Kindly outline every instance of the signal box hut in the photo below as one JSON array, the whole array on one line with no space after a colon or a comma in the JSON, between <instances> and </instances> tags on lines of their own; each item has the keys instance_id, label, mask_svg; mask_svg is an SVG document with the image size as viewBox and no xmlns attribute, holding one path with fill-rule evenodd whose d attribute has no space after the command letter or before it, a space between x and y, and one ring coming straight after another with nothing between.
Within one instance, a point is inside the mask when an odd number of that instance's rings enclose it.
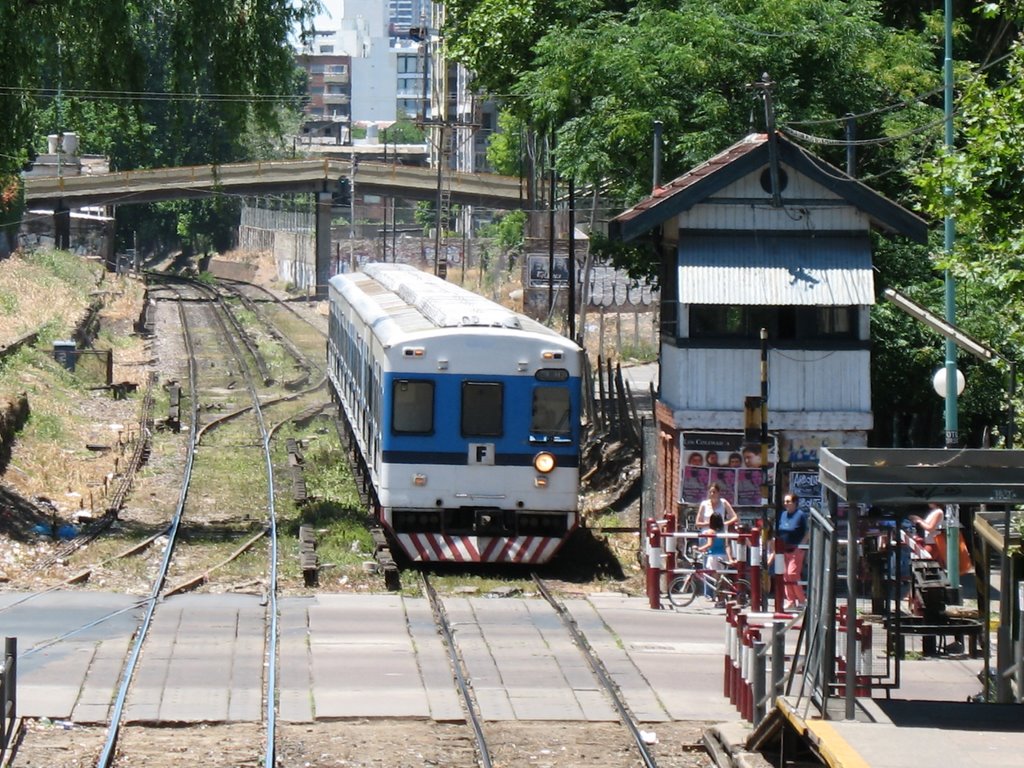
<instances>
[{"instance_id":1,"label":"signal box hut","mask_svg":"<svg viewBox=\"0 0 1024 768\"><path fill-rule=\"evenodd\" d=\"M864 446L872 426L869 309L875 302L871 239L872 229L924 243L928 230L925 221L778 134L752 134L666 185L610 222L610 237L627 242L653 232L661 255L660 379L654 413L659 434L657 508L650 513L660 516L682 504L698 504L711 480L720 480L724 495L748 518L761 508L761 459L762 327L767 331L767 425L770 483L797 488L806 503L816 503L818 451L823 447Z\"/></svg>"}]
</instances>

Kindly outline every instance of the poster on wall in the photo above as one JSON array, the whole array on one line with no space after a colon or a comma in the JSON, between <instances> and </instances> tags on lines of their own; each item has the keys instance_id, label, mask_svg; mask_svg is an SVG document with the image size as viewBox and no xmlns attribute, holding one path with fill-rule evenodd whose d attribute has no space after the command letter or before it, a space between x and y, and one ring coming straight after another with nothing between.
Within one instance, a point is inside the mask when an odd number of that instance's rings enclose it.
<instances>
[{"instance_id":1,"label":"poster on wall","mask_svg":"<svg viewBox=\"0 0 1024 768\"><path fill-rule=\"evenodd\" d=\"M708 485L717 480L722 488L722 496L736 507L761 506L761 444L745 442L743 433L683 432L682 437L682 480L681 485L682 503L697 504L706 498ZM769 437L768 478L771 484L778 458L777 442L774 437Z\"/></svg>"},{"instance_id":2,"label":"poster on wall","mask_svg":"<svg viewBox=\"0 0 1024 768\"><path fill-rule=\"evenodd\" d=\"M799 499L799 507L806 510L812 508L821 509L822 492L819 473L815 471L792 471L789 475L789 492L798 494Z\"/></svg>"},{"instance_id":3,"label":"poster on wall","mask_svg":"<svg viewBox=\"0 0 1024 768\"><path fill-rule=\"evenodd\" d=\"M533 288L545 288L549 285L567 287L569 280L569 268L568 255L555 255L553 277L549 282L549 272L551 264L551 256L540 254L529 254L528 259L528 287Z\"/></svg>"}]
</instances>

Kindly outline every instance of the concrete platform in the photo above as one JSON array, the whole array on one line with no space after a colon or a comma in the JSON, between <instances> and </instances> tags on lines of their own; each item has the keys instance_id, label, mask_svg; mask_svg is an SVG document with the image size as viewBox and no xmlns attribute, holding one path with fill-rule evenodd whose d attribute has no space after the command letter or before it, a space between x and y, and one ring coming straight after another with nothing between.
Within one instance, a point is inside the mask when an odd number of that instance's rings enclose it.
<instances>
[{"instance_id":1,"label":"concrete platform","mask_svg":"<svg viewBox=\"0 0 1024 768\"><path fill-rule=\"evenodd\" d=\"M973 704L966 700L982 690L977 677L983 661L976 659L939 657L902 662L902 685L888 697L858 699L854 720L843 719L846 710L842 700L833 700L829 718L823 718L808 701L784 696L769 716L806 740L820 756L822 764L838 768L914 768L918 766L978 767L1021 765L1024 746L1024 709L1018 705ZM751 735L751 729L723 729L719 735L729 753L743 756Z\"/></svg>"}]
</instances>

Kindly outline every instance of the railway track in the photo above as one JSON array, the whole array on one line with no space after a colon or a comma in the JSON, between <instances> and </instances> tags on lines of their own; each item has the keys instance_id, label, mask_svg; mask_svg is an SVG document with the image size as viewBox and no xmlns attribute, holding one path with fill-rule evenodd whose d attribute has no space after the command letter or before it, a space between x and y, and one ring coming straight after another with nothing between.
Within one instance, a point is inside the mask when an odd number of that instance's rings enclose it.
<instances>
[{"instance_id":1,"label":"railway track","mask_svg":"<svg viewBox=\"0 0 1024 768\"><path fill-rule=\"evenodd\" d=\"M218 299L216 305L204 302L187 309L185 303L178 303L189 363L190 435L179 500L168 528L164 557L152 585L144 616L121 676L103 749L96 764L102 767L133 764L133 757L120 741L121 730L130 710L133 677L141 674L143 650L149 639L149 632L162 599L208 580L210 571L223 563L200 567L201 576L179 577L177 584L171 585L172 576L181 570L197 571L194 560L188 560L184 566L178 566L177 549L186 521L191 528L198 518L209 524L209 505L189 503L197 478L203 476L205 462L198 463L200 401L219 402L227 379L229 389L240 380L251 401L253 423L230 437L230 441L240 441L246 460L259 464L262 458L264 482L260 484L266 499L264 512L258 524L264 528L258 535L248 537L240 552L247 550L265 535L267 540L265 593L267 597L265 640L267 671L265 682L266 689L264 766L274 766L276 649L277 631L277 541L273 467L256 381L257 374L265 385L273 380L266 363L237 320ZM219 522L222 529L237 533L248 527L237 520L222 517ZM211 485L202 485L204 494L211 494ZM226 346L232 354L225 356L219 351ZM259 444L258 448L244 444L249 440ZM211 333L220 336L221 344L211 338ZM252 754L237 755L248 762ZM260 658L254 666L261 667L265 658ZM196 308L200 317L188 316Z\"/></svg>"},{"instance_id":2,"label":"railway track","mask_svg":"<svg viewBox=\"0 0 1024 768\"><path fill-rule=\"evenodd\" d=\"M532 577L541 595L553 609L566 628L601 688L611 702L632 739L642 763L647 768L657 768L657 762L637 719L631 711L614 680L570 613L539 576L533 573Z\"/></svg>"},{"instance_id":3,"label":"railway track","mask_svg":"<svg viewBox=\"0 0 1024 768\"><path fill-rule=\"evenodd\" d=\"M538 609L532 615L533 626L546 627L545 643L562 647L570 643L575 648L605 700L615 712L620 726L621 743L618 748L622 753L632 755L629 761L650 768L658 768L658 764L652 734L644 730L640 721L632 711L614 678L569 611L543 579L533 573L532 580L544 602L562 627L562 640L548 618ZM454 685L457 689L480 768L502 763L494 755L488 736L491 732L499 743L505 738L501 730L483 712L494 704L482 706L476 697L473 673L484 674L479 662L467 662L460 641L460 632L453 624L443 598L439 596L427 574L421 572L420 577L423 591L429 600L438 629L448 651ZM559 660L559 666L570 669L575 666L570 656ZM479 626L472 628L472 632L482 632L485 620L481 618ZM487 644L500 642L500 637L496 636ZM577 678L575 685L585 688ZM489 653L497 652L491 647Z\"/></svg>"},{"instance_id":4,"label":"railway track","mask_svg":"<svg viewBox=\"0 0 1024 768\"><path fill-rule=\"evenodd\" d=\"M192 373L178 372L189 413L181 419L188 429L179 439L162 432L160 439L180 442L180 453L156 449L153 462L186 466L194 476L176 493L182 511L175 524L162 506L143 527L150 533L109 558L73 565L92 584L113 568L138 569L151 588L122 610L145 610L147 627L140 625L134 672L124 672L117 687L120 722L77 727L77 740L91 736L102 765L170 764L193 743L210 745L205 755L224 765L335 765L339 754L353 754L359 735L365 733L365 751L376 755L392 753L381 765L424 765L433 757L398 759L406 748L422 755L425 744L437 746L442 757L433 762L455 768L483 765L594 764L591 759L546 757L550 750L575 750L589 756L613 744L614 759L601 755L603 765L655 765L639 756L637 736L616 717L604 722L531 723L479 716L492 703L478 701L482 680L476 655L468 661L455 652L468 637L483 637L491 629L472 624L472 611L460 597L437 598L443 615L448 602L458 614L443 635L454 679L459 677L464 722L312 723L281 727L277 717L280 677L274 663L280 653L273 645L283 630L270 627L270 619L281 611L271 603L278 590L270 575L253 576L256 568L282 560L269 550L277 540L262 512L274 504L283 459L267 458L265 448L287 421L315 411L325 398L316 385L324 370L313 350L323 351L323 333L294 314L293 309L243 285L198 294L199 287L178 284L161 288L159 302L176 307L180 325L194 328ZM263 633L262 650L241 671L263 681L256 714L209 725L218 735L216 745L188 718L171 714L142 715L132 691L154 673L144 665L166 653L162 647L147 647L145 636L173 615L184 629L193 607L173 613L177 600L194 592L236 593L248 598L262 624L243 624L241 610L235 618L239 632ZM155 499L168 494L143 476L117 524L132 524L141 504L136 497ZM286 333L298 354L278 342L267 327L294 323ZM213 308L238 302L232 311L238 323L217 320ZM224 333L253 335L252 345L239 341L225 353ZM66 555L74 564L94 556L92 543ZM424 610L419 600L390 594L411 613ZM557 622L558 610L551 604L540 621L548 632ZM169 565L159 576L149 573L158 552ZM227 468L232 479L225 488L214 481ZM662 761L662 768L704 764ZM205 638L204 628L193 622L187 629ZM558 643L569 637L568 628L559 630ZM35 754L52 754L43 743ZM173 720L180 728L156 727ZM546 634L536 653L545 654ZM415 635L412 647L429 639ZM58 765L53 761L36 761L30 765ZM543 603L529 599L531 612ZM254 354L263 357L263 367L256 364Z\"/></svg>"},{"instance_id":5,"label":"railway track","mask_svg":"<svg viewBox=\"0 0 1024 768\"><path fill-rule=\"evenodd\" d=\"M252 665L264 678L262 723L267 735L262 750L244 746L236 764L248 764L262 751L264 765L273 766L276 700L277 584L278 540L276 525L274 466L270 443L273 433L297 414L307 414L323 406L322 381L299 392L268 393L267 386L278 378L274 371L300 370L300 379L309 380L309 371L317 371L316 359L290 342L267 354L267 338L282 338L267 331L271 322L257 316L253 306L237 299L243 290L235 285L225 292L199 283L172 281L165 285L177 307L188 367L188 382L182 397L190 406L177 504L164 523L156 523L154 534L109 558L83 566L73 575L50 588L84 582L114 561L127 561L160 546L164 551L157 572L149 577L148 594L137 601L145 610L123 670L97 766L132 765L131 751L119 742L123 724L133 720L132 679L139 674L149 631L161 606L171 596L210 586L219 572L230 571L232 562L243 558L263 560L265 575L246 586L260 590L266 603L263 649ZM80 556L94 540L119 519L116 506L74 540L63 546L38 571ZM234 547L227 556L211 560L206 552L224 549L198 546L213 536L222 539L224 545ZM132 478L148 454L149 443L140 440L127 475ZM145 393L142 422L152 430L153 394ZM263 412L281 411L275 425L268 424ZM224 486L225 462L235 469L227 474L233 481ZM114 495L119 505L128 491ZM197 451L204 434L207 438L202 451ZM23 738L21 752L30 751ZM61 641L56 637L46 648ZM27 601L42 593L25 596Z\"/></svg>"}]
</instances>

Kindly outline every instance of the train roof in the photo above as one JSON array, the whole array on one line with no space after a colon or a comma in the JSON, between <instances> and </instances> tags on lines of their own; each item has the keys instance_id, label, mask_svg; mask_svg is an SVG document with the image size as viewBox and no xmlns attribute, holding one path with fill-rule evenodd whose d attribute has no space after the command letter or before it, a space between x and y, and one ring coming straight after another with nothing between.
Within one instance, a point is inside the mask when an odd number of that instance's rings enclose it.
<instances>
[{"instance_id":1,"label":"train roof","mask_svg":"<svg viewBox=\"0 0 1024 768\"><path fill-rule=\"evenodd\" d=\"M361 298L350 296L348 291L341 291L367 320L375 325L377 333L386 344L387 330L375 320L387 319L394 323L396 332L407 334L452 328L499 328L542 335L570 343L564 336L538 322L465 289L405 264L374 263L365 265L361 272L338 276L362 294Z\"/></svg>"}]
</instances>

